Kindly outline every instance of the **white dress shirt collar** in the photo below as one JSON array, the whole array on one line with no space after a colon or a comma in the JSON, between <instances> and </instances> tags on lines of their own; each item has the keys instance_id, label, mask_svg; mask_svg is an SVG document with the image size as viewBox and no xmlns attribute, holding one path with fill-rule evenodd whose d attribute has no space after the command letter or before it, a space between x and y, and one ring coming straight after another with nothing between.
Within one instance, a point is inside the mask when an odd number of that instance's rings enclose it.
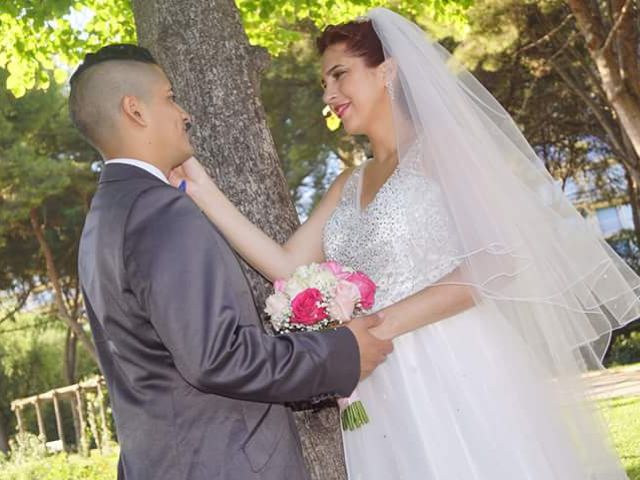
<instances>
[{"instance_id":1,"label":"white dress shirt collar","mask_svg":"<svg viewBox=\"0 0 640 480\"><path fill-rule=\"evenodd\" d=\"M124 164L134 166L142 169L153 175L164 182L169 184L168 180L161 170L155 166L149 163L144 161L126 158L116 158L105 161L105 165L112 164Z\"/></svg>"}]
</instances>

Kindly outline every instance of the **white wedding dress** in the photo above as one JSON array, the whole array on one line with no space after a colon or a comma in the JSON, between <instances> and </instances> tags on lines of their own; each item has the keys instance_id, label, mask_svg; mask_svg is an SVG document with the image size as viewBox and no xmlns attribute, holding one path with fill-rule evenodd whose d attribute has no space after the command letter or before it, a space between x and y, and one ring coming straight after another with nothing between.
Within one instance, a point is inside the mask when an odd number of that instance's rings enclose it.
<instances>
[{"instance_id":1,"label":"white wedding dress","mask_svg":"<svg viewBox=\"0 0 640 480\"><path fill-rule=\"evenodd\" d=\"M343 433L349 480L581 480L592 479L623 480L627 477L606 441L605 429L598 425L593 429L599 437L585 440L603 444L595 459L591 448L586 456L574 440L584 434L568 421L564 410L572 408L532 356L526 342L494 306L485 303L452 317L401 336L394 341L395 350L373 374L359 385L357 391L370 417L370 423L357 430ZM340 203L325 226L324 245L326 258L364 272L374 280L378 287L374 311L395 303L433 283L458 266L456 239L437 184L419 173L416 162L404 159L367 207L360 208L362 166L357 168L345 184Z\"/></svg>"}]
</instances>

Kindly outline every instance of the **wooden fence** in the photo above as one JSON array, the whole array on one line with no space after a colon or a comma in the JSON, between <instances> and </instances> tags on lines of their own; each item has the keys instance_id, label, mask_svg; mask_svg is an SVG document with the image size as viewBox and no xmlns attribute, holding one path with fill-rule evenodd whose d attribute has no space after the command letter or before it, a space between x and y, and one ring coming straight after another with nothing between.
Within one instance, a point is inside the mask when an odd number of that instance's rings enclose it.
<instances>
[{"instance_id":1,"label":"wooden fence","mask_svg":"<svg viewBox=\"0 0 640 480\"><path fill-rule=\"evenodd\" d=\"M102 450L105 443L111 440L111 431L109 427L108 416L106 404L106 385L103 377L96 377L77 384L54 389L44 393L16 400L11 403L11 409L15 413L17 421L17 429L19 434L32 433L27 432L23 415L26 408L35 408L38 436L49 448L58 444L60 450L69 451L69 443L65 436L63 428L63 415L61 407L63 402L68 402L72 409L77 449L82 453L87 453L89 448L88 431L92 434L98 448ZM58 440L51 442L47 437L42 410L43 405L52 401L55 417ZM87 395L95 395L95 400L90 402L91 406L87 405ZM93 414L93 407L97 403L98 422ZM88 421L87 414L92 414L92 421Z\"/></svg>"}]
</instances>

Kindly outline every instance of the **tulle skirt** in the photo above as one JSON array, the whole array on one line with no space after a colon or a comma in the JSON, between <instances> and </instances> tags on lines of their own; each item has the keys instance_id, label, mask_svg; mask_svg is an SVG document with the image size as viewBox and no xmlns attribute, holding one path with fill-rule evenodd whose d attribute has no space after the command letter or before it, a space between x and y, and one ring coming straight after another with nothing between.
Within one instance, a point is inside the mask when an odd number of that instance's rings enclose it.
<instances>
[{"instance_id":1,"label":"tulle skirt","mask_svg":"<svg viewBox=\"0 0 640 480\"><path fill-rule=\"evenodd\" d=\"M586 480L626 480L627 476L611 446L595 405L584 398L579 379L558 379L538 365L528 352L527 344L495 307L482 305L445 320L396 338L394 352L373 374L359 385L357 391L370 417L370 423L357 430L343 433L349 480Z\"/></svg>"}]
</instances>

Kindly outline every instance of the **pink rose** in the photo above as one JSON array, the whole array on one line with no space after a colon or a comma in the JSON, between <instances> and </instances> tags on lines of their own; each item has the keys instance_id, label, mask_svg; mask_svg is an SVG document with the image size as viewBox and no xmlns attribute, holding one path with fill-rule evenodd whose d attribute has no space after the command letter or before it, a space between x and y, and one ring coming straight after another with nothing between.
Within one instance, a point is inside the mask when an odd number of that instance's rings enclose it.
<instances>
[{"instance_id":1,"label":"pink rose","mask_svg":"<svg viewBox=\"0 0 640 480\"><path fill-rule=\"evenodd\" d=\"M355 284L342 279L337 284L334 297L331 302L328 309L331 317L341 322L345 322L350 320L356 304L360 298L360 292L358 288Z\"/></svg>"},{"instance_id":2,"label":"pink rose","mask_svg":"<svg viewBox=\"0 0 640 480\"><path fill-rule=\"evenodd\" d=\"M328 261L321 264L321 268L322 267L331 272L339 279L345 279L349 274L349 272L345 272L343 266L338 263L334 261Z\"/></svg>"},{"instance_id":3,"label":"pink rose","mask_svg":"<svg viewBox=\"0 0 640 480\"><path fill-rule=\"evenodd\" d=\"M287 283L283 280L275 280L274 285L274 290L277 292L284 292L286 284Z\"/></svg>"},{"instance_id":4,"label":"pink rose","mask_svg":"<svg viewBox=\"0 0 640 480\"><path fill-rule=\"evenodd\" d=\"M347 277L346 280L356 285L360 293L360 301L363 309L369 309L373 307L375 300L376 285L367 275L361 272L354 272Z\"/></svg>"},{"instance_id":5,"label":"pink rose","mask_svg":"<svg viewBox=\"0 0 640 480\"><path fill-rule=\"evenodd\" d=\"M319 305L323 300L322 293L317 289L313 288L309 288L296 295L291 304L293 317L291 322L309 326L314 325L327 317L328 315L325 308Z\"/></svg>"}]
</instances>

